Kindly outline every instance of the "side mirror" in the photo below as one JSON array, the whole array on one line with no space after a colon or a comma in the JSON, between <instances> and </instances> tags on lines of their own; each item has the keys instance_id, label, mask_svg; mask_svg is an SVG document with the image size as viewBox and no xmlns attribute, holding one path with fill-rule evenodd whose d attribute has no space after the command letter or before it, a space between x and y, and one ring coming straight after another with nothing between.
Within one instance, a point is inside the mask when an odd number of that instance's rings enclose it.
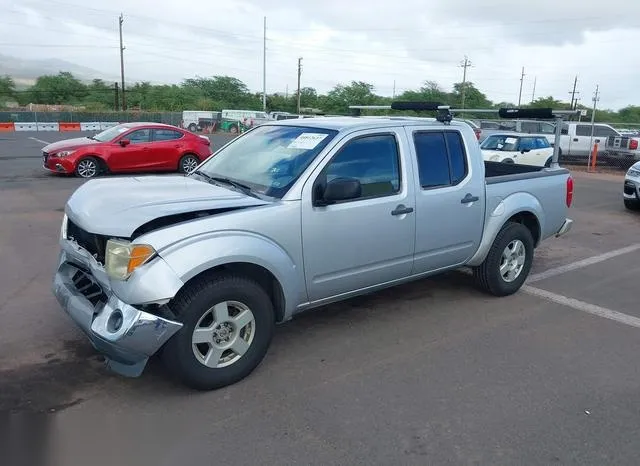
<instances>
[{"instance_id":1,"label":"side mirror","mask_svg":"<svg viewBox=\"0 0 640 466\"><path fill-rule=\"evenodd\" d=\"M361 184L359 180L351 178L337 178L327 183L321 198L317 199L316 204L320 206L332 204L339 201L354 199L360 197L362 192Z\"/></svg>"},{"instance_id":2,"label":"side mirror","mask_svg":"<svg viewBox=\"0 0 640 466\"><path fill-rule=\"evenodd\" d=\"M521 150L522 155L523 154L529 152L530 152L531 149L527 148L525 148Z\"/></svg>"},{"instance_id":3,"label":"side mirror","mask_svg":"<svg viewBox=\"0 0 640 466\"><path fill-rule=\"evenodd\" d=\"M122 147L125 147L130 144L130 140L126 139L123 139L119 141L119 142Z\"/></svg>"}]
</instances>

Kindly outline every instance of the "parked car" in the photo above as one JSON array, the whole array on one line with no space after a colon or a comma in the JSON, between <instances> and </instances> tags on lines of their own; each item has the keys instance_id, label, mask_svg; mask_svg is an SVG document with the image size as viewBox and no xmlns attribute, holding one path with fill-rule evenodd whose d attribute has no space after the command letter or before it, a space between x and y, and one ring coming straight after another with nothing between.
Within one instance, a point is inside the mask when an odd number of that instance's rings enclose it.
<instances>
[{"instance_id":1,"label":"parked car","mask_svg":"<svg viewBox=\"0 0 640 466\"><path fill-rule=\"evenodd\" d=\"M636 162L626 171L623 189L623 198L624 204L627 209L636 211L640 210L640 162Z\"/></svg>"},{"instance_id":2,"label":"parked car","mask_svg":"<svg viewBox=\"0 0 640 466\"><path fill-rule=\"evenodd\" d=\"M547 139L542 136L532 136L527 134L513 133L507 132L494 134L486 138L480 145L483 157L485 161L522 164L527 165L546 167L550 167L552 160L554 150Z\"/></svg>"},{"instance_id":3,"label":"parked car","mask_svg":"<svg viewBox=\"0 0 640 466\"><path fill-rule=\"evenodd\" d=\"M480 122L481 132L479 140L481 142L489 136L498 133L503 133L506 131L545 137L553 147L555 143L555 124L550 122L535 120L527 120L521 119L519 120L508 120L498 121L484 120Z\"/></svg>"},{"instance_id":4,"label":"parked car","mask_svg":"<svg viewBox=\"0 0 640 466\"><path fill-rule=\"evenodd\" d=\"M52 172L64 174L72 174L84 178L90 178L106 173L176 171L189 174L204 160L211 155L210 140L205 136L195 135L183 129L169 125L154 123L123 123L92 136L63 140L48 145L43 148L43 167Z\"/></svg>"},{"instance_id":5,"label":"parked car","mask_svg":"<svg viewBox=\"0 0 640 466\"><path fill-rule=\"evenodd\" d=\"M203 131L214 131L219 127L222 117L221 112L209 111L182 111L182 118L181 127L190 131L190 132Z\"/></svg>"},{"instance_id":6,"label":"parked car","mask_svg":"<svg viewBox=\"0 0 640 466\"><path fill-rule=\"evenodd\" d=\"M599 144L600 148L603 149L607 142L607 138L612 137L619 137L620 135L614 128L607 124L597 123L593 125L593 142L591 139L592 131L592 127L591 123L574 122L565 122L562 127L560 145L560 156L562 160L586 162L592 149L590 142Z\"/></svg>"},{"instance_id":7,"label":"parked car","mask_svg":"<svg viewBox=\"0 0 640 466\"><path fill-rule=\"evenodd\" d=\"M312 308L464 266L471 267L478 287L494 296L512 295L521 287L530 272L535 248L548 238L565 234L573 223L566 217L573 198L573 181L567 169L484 162L474 132L466 123L453 121L449 126L429 119L367 118L335 118L277 121L254 128L223 147L188 176L98 179L89 181L75 191L66 204L60 239L61 251L52 289L62 307L107 359L110 367L121 374L140 376L150 356L159 351L169 371L191 388L209 390L232 384L249 375L265 357L274 333L274 325Z\"/></svg>"}]
</instances>

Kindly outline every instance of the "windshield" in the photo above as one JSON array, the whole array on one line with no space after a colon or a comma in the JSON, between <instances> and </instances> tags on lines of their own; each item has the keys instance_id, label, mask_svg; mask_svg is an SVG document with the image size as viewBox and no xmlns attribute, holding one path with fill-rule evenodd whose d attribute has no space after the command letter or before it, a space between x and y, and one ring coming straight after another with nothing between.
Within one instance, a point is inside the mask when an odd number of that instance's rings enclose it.
<instances>
[{"instance_id":1,"label":"windshield","mask_svg":"<svg viewBox=\"0 0 640 466\"><path fill-rule=\"evenodd\" d=\"M106 142L111 141L118 136L129 129L129 128L123 125L118 125L101 132L91 137L95 140L102 142Z\"/></svg>"},{"instance_id":2,"label":"windshield","mask_svg":"<svg viewBox=\"0 0 640 466\"><path fill-rule=\"evenodd\" d=\"M493 135L486 138L484 142L481 145L481 149L485 150L508 151L516 151L518 144L518 138L516 137L504 135Z\"/></svg>"},{"instance_id":3,"label":"windshield","mask_svg":"<svg viewBox=\"0 0 640 466\"><path fill-rule=\"evenodd\" d=\"M240 137L199 167L198 171L210 178L226 178L246 185L256 192L270 197L281 198L313 160L336 135L337 131L327 129L290 126L263 125Z\"/></svg>"}]
</instances>

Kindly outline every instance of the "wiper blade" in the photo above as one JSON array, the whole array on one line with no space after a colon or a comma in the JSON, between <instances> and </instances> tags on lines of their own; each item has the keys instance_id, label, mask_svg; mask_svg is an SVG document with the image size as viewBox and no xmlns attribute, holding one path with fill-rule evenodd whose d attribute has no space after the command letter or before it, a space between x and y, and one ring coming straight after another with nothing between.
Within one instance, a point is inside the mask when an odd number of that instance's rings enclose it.
<instances>
[{"instance_id":1,"label":"wiper blade","mask_svg":"<svg viewBox=\"0 0 640 466\"><path fill-rule=\"evenodd\" d=\"M205 173L200 170L196 170L191 174L196 174L208 180L209 181L213 181L213 178L209 175Z\"/></svg>"},{"instance_id":2,"label":"wiper blade","mask_svg":"<svg viewBox=\"0 0 640 466\"><path fill-rule=\"evenodd\" d=\"M231 179L224 177L212 176L214 177L209 177L211 180L231 185L241 190L247 194L251 195L255 197L257 196L252 192L252 188L247 185Z\"/></svg>"}]
</instances>

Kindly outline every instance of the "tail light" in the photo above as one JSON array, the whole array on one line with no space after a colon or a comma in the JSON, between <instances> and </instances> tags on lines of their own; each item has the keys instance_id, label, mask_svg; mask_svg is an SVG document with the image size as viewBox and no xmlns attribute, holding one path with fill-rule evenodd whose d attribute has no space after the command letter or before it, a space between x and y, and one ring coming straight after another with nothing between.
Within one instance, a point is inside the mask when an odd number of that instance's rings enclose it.
<instances>
[{"instance_id":1,"label":"tail light","mask_svg":"<svg viewBox=\"0 0 640 466\"><path fill-rule=\"evenodd\" d=\"M630 139L629 144L629 148L630 150L634 150L638 149L638 140L636 139Z\"/></svg>"},{"instance_id":2,"label":"tail light","mask_svg":"<svg viewBox=\"0 0 640 466\"><path fill-rule=\"evenodd\" d=\"M573 179L570 175L567 179L566 184L566 203L567 207L571 207L573 198L574 183Z\"/></svg>"}]
</instances>

